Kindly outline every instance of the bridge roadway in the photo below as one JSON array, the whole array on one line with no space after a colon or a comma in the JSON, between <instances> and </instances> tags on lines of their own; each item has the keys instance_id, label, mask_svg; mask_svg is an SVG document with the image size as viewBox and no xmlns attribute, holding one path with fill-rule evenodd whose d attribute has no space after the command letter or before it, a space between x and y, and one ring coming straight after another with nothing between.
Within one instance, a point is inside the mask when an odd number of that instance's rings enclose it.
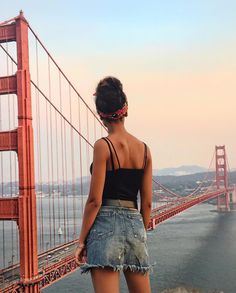
<instances>
[{"instance_id":1,"label":"bridge roadway","mask_svg":"<svg viewBox=\"0 0 236 293\"><path fill-rule=\"evenodd\" d=\"M75 240L57 247L41 254L38 256L39 264L39 274L37 278L40 288L44 288L60 279L64 275L66 275L74 271L78 267L73 256L77 241ZM187 196L165 205L159 207L152 210L148 231L154 229L160 223L193 206L200 203L217 197L225 193L225 188L195 196ZM20 288L20 275L19 264L16 264L8 268L0 271L0 287L3 293L8 293L13 292L12 289ZM228 191L233 190L230 187Z\"/></svg>"},{"instance_id":2,"label":"bridge roadway","mask_svg":"<svg viewBox=\"0 0 236 293\"><path fill-rule=\"evenodd\" d=\"M155 229L156 225L162 222L195 205L209 200L217 197L228 192L233 191L233 188L228 188L227 190L225 189L217 189L213 191L204 193L199 195L192 196L192 195L181 198L175 201L159 207L152 210L151 217L151 218L148 229L150 230Z\"/></svg>"},{"instance_id":3,"label":"bridge roadway","mask_svg":"<svg viewBox=\"0 0 236 293\"><path fill-rule=\"evenodd\" d=\"M38 256L39 268L39 274L44 271L44 272L48 270L52 267L57 263L65 260L72 257L74 253L77 242L78 241L72 241L68 243L63 245L62 245L43 253ZM0 291L10 287L15 284L15 283L20 281L20 274L19 263L2 270L0 270ZM10 291L2 291L5 292L12 292Z\"/></svg>"}]
</instances>

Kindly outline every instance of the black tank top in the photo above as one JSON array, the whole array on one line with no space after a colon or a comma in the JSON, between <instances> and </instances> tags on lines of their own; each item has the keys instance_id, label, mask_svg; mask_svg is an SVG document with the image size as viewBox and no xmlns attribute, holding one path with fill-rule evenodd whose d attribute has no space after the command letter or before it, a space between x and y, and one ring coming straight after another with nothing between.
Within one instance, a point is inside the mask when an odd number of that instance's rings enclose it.
<instances>
[{"instance_id":1,"label":"black tank top","mask_svg":"<svg viewBox=\"0 0 236 293\"><path fill-rule=\"evenodd\" d=\"M142 169L128 168L121 168L118 156L114 146L110 140L106 137L102 137L107 143L109 148L111 159L112 166L112 170L106 170L106 174L103 192L102 199L117 199L134 201L137 207L137 194L140 189L143 175L146 164L147 158L147 147L144 142L144 154L143 167ZM111 147L113 148L119 167L118 169L115 169L114 164L113 153ZM92 163L90 167L90 171L92 174Z\"/></svg>"}]
</instances>

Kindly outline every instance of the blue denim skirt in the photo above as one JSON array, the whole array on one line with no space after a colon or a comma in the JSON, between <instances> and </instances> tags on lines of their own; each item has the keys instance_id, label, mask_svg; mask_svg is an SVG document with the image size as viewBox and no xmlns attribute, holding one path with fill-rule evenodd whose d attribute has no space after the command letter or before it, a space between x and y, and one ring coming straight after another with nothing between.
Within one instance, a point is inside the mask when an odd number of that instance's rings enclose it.
<instances>
[{"instance_id":1,"label":"blue denim skirt","mask_svg":"<svg viewBox=\"0 0 236 293\"><path fill-rule=\"evenodd\" d=\"M143 222L142 216L138 210L114 206L102 206L98 213L94 223L87 237L86 243L87 251L87 262L81 266L81 273L87 273L93 268L111 268L115 271L122 271L129 270L144 273L148 272L151 268L149 262L149 258L147 246L147 237Z\"/></svg>"}]
</instances>

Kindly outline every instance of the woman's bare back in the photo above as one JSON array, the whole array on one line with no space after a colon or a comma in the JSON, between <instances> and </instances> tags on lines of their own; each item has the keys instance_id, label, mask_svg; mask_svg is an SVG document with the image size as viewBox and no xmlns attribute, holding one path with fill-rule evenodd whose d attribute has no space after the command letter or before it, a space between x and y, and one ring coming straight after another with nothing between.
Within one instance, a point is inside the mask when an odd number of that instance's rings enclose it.
<instances>
[{"instance_id":1,"label":"woman's bare back","mask_svg":"<svg viewBox=\"0 0 236 293\"><path fill-rule=\"evenodd\" d=\"M115 149L120 163L120 168L137 169L141 169L143 168L145 147L143 142L138 139L134 136L127 132L126 133L122 133L122 135L114 134L110 134L108 137L114 146ZM119 164L118 163L115 155L113 150L113 156L114 160L115 168L119 168ZM111 167L111 161L109 160L108 168L110 169Z\"/></svg>"}]
</instances>

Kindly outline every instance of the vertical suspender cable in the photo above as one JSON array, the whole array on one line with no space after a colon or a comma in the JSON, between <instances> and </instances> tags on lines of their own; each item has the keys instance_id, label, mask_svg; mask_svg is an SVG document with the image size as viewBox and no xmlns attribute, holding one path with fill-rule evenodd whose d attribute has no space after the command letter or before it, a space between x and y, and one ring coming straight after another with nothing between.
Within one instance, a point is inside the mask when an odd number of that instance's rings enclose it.
<instances>
[{"instance_id":1,"label":"vertical suspender cable","mask_svg":"<svg viewBox=\"0 0 236 293\"><path fill-rule=\"evenodd\" d=\"M14 257L14 242L13 223L13 216L10 222L10 239L7 241L10 241L11 245L11 259L9 262L13 267ZM12 186L12 160L11 141L11 136L9 131L9 158L10 166L9 164L10 178L10 197L13 197ZM9 94L10 92L9 79L7 79L7 89L8 95L7 93L8 107L8 129L10 132L11 128L11 100L10 102L11 95ZM6 58L7 68L7 74L8 78L10 76L9 69L9 58L7 54ZM11 273L12 279L14 276L14 270L12 270ZM8 53L8 43L6 40L6 49Z\"/></svg>"},{"instance_id":2,"label":"vertical suspender cable","mask_svg":"<svg viewBox=\"0 0 236 293\"><path fill-rule=\"evenodd\" d=\"M12 197L12 181L11 156L11 149L10 151L11 143L11 137L9 132L9 158L8 162L10 162L9 168L10 178L10 197ZM8 129L10 132L11 128L11 119L10 114L11 116L10 109L10 102L9 85L9 79L7 81L7 90L8 94L7 94L8 112ZM13 251L13 241L12 237L13 233L13 223L14 222L10 221L10 229L11 239L8 239L8 240L11 244L11 257L12 259ZM9 67L8 54L6 57L7 75L9 77ZM6 49L8 53L8 43L6 39ZM11 263L11 261L8 262Z\"/></svg>"},{"instance_id":3,"label":"vertical suspender cable","mask_svg":"<svg viewBox=\"0 0 236 293\"><path fill-rule=\"evenodd\" d=\"M2 254L3 264L3 268L5 268L5 235L5 223L6 222L2 221ZM4 184L3 167L3 154L4 153L0 152L0 159L1 177L1 195L3 198L4 194ZM0 131L2 131L2 101L0 97Z\"/></svg>"},{"instance_id":4,"label":"vertical suspender cable","mask_svg":"<svg viewBox=\"0 0 236 293\"><path fill-rule=\"evenodd\" d=\"M49 230L50 236L49 235L50 244L50 248L52 245L52 234L51 223L51 219L52 217L53 225L53 243L55 247L55 202L54 183L54 169L53 150L53 140L52 121L52 107L50 103L49 108L50 128L50 146L51 166L51 191L52 191L49 201L49 203L51 203L51 197L52 195L52 216L51 213L51 206L50 204L49 212L49 220L50 232ZM50 62L50 58L48 55L48 71L49 91L49 99L51 103L51 71Z\"/></svg>"},{"instance_id":5,"label":"vertical suspender cable","mask_svg":"<svg viewBox=\"0 0 236 293\"><path fill-rule=\"evenodd\" d=\"M41 153L41 131L40 122L41 124L40 117L40 110L39 93L37 89L36 91L36 100L37 110L38 112L36 113L37 119L37 138L38 150L37 148L38 156L38 176L39 176L38 180L38 184L39 188L38 188L40 199L40 249L43 250L44 246L44 215L43 211L42 192L42 172ZM35 46L36 52L36 77L37 87L39 87L39 66L38 47L38 43L37 39L35 39L36 43L36 48Z\"/></svg>"},{"instance_id":6,"label":"vertical suspender cable","mask_svg":"<svg viewBox=\"0 0 236 293\"><path fill-rule=\"evenodd\" d=\"M60 116L61 138L61 158L62 176L62 188L63 206L63 226L64 232L63 230L64 239L64 243L66 240L66 228L65 211L65 196L67 196L65 193L65 187L64 170L64 154L63 133L63 125L62 116ZM60 106L60 110L61 114L63 110L62 107L62 96L61 79L61 74L59 71L59 90ZM59 236L60 238L60 233Z\"/></svg>"},{"instance_id":7,"label":"vertical suspender cable","mask_svg":"<svg viewBox=\"0 0 236 293\"><path fill-rule=\"evenodd\" d=\"M89 125L88 112L88 108L86 108L86 116L87 132L87 140L90 141L90 134ZM86 144L87 160L87 176L89 173L89 165L90 159L89 146L90 145Z\"/></svg>"},{"instance_id":8,"label":"vertical suspender cable","mask_svg":"<svg viewBox=\"0 0 236 293\"><path fill-rule=\"evenodd\" d=\"M48 122L48 103L49 102L45 101L46 109L46 132L47 150L47 159L48 183L48 211L49 229L49 233L50 245L51 247L52 230L52 226L51 213L52 209L51 204L52 198L51 185L52 183L50 177L51 177L50 166L50 162L49 143L49 132L48 127L49 129ZM47 246L48 240L47 238L46 246L46 250L48 246L48 244ZM50 88L49 91L50 93ZM49 106L50 108L50 105Z\"/></svg>"},{"instance_id":9,"label":"vertical suspender cable","mask_svg":"<svg viewBox=\"0 0 236 293\"><path fill-rule=\"evenodd\" d=\"M69 230L68 215L68 184L67 167L67 147L66 138L67 140L66 133L66 128L65 119L64 121L64 145L65 163L65 188L64 193L65 191L64 198L64 219L65 227L64 236L65 242L68 241Z\"/></svg>"},{"instance_id":10,"label":"vertical suspender cable","mask_svg":"<svg viewBox=\"0 0 236 293\"><path fill-rule=\"evenodd\" d=\"M14 169L15 173L14 175L15 189L14 187L15 192L19 193L19 191L17 181L18 180L17 173L17 158L15 153L14 158ZM19 245L18 232L18 228L15 224L15 241L14 241L16 244L16 260L18 263L19 259ZM17 126L16 116L15 103L15 97L13 97L13 128L16 128ZM13 68L14 64L12 61L12 66L11 70L13 76L14 73L14 71Z\"/></svg>"},{"instance_id":11,"label":"vertical suspender cable","mask_svg":"<svg viewBox=\"0 0 236 293\"><path fill-rule=\"evenodd\" d=\"M75 176L74 159L74 142L73 129L74 128L70 127L71 145L71 162L72 184L72 189L73 207L73 219L75 219L76 202L75 199ZM71 93L71 89L70 84L68 88L69 90L69 98L70 116L70 122L72 125L72 108ZM74 229L74 232L73 239L76 238L75 232L76 234L76 229ZM69 230L69 226L68 224L68 228ZM69 234L69 231L68 232Z\"/></svg>"},{"instance_id":12,"label":"vertical suspender cable","mask_svg":"<svg viewBox=\"0 0 236 293\"><path fill-rule=\"evenodd\" d=\"M81 205L81 215L83 215L83 170L82 153L82 140L80 135L79 138L79 153L80 157L79 161L80 167L80 187ZM81 114L80 101L78 98L78 113L79 129L79 133L81 133ZM74 238L76 234L75 227L75 214L74 216Z\"/></svg>"},{"instance_id":13,"label":"vertical suspender cable","mask_svg":"<svg viewBox=\"0 0 236 293\"><path fill-rule=\"evenodd\" d=\"M58 142L58 132L57 117L57 113L55 110L55 116L56 134L56 162L57 180L57 209L58 227L58 232L60 232L61 227L60 212L60 191L59 174L59 165ZM61 243L60 239L61 240L60 236L59 237L59 243ZM60 234L59 233L58 234L59 236ZM55 238L55 235L54 236Z\"/></svg>"},{"instance_id":14,"label":"vertical suspender cable","mask_svg":"<svg viewBox=\"0 0 236 293\"><path fill-rule=\"evenodd\" d=\"M51 176L50 165L51 161L49 149L49 131L48 106L48 101L45 101L46 111L46 136L47 154L47 163L48 170L47 168L48 174L48 212L48 216L49 234L49 239L47 239L46 244L46 249L48 248L48 244L49 244L51 248L51 236L52 231L51 226L51 199L52 195L51 188L52 183L51 180ZM48 60L48 76L50 76L50 72L49 59ZM49 82L49 90L48 88L49 95L50 97L51 87ZM50 108L50 105L49 106Z\"/></svg>"},{"instance_id":15,"label":"vertical suspender cable","mask_svg":"<svg viewBox=\"0 0 236 293\"><path fill-rule=\"evenodd\" d=\"M36 151L37 163L36 161L37 169L37 174L35 183L36 185L36 201L38 201L37 192L38 192L39 182L39 144L38 145L39 140L38 138L39 132L38 128L39 124L38 117L38 99L37 90L35 87L34 91L35 97L35 117L36 135L35 133L36 139ZM41 251L42 245L42 241L41 234L42 236L41 224L40 215L41 217L42 203L40 198L39 200L38 211L37 216L39 224L39 246Z\"/></svg>"},{"instance_id":16,"label":"vertical suspender cable","mask_svg":"<svg viewBox=\"0 0 236 293\"><path fill-rule=\"evenodd\" d=\"M101 137L103 137L103 129L102 125L100 126L101 132Z\"/></svg>"},{"instance_id":17,"label":"vertical suspender cable","mask_svg":"<svg viewBox=\"0 0 236 293\"><path fill-rule=\"evenodd\" d=\"M5 221L2 221L2 247L3 263L3 264L4 269L6 265L5 250ZM2 196L4 196L4 184L3 167L3 155L1 151L1 179L2 183L1 186ZM2 129L2 111L1 98L0 101L0 132ZM5 31L4 32L5 34Z\"/></svg>"},{"instance_id":18,"label":"vertical suspender cable","mask_svg":"<svg viewBox=\"0 0 236 293\"><path fill-rule=\"evenodd\" d=\"M12 219L12 240L13 244L12 265L17 261L17 251L18 243L16 242L17 236L17 227L13 221ZM16 159L15 161L16 157L14 153L13 155L13 158L11 159L12 169L12 180L11 178L13 193L14 191L14 197L16 197ZM10 102L12 105L13 106L9 105L12 110L11 126L11 130L15 128L15 113L14 96L12 93L10 97ZM13 75L13 63L11 59L11 75ZM13 269L13 280L14 278L15 272ZM12 217L13 219L13 215L12 213Z\"/></svg>"},{"instance_id":19,"label":"vertical suspender cable","mask_svg":"<svg viewBox=\"0 0 236 293\"><path fill-rule=\"evenodd\" d=\"M94 143L97 139L96 130L96 119L94 115L93 119L94 123Z\"/></svg>"},{"instance_id":20,"label":"vertical suspender cable","mask_svg":"<svg viewBox=\"0 0 236 293\"><path fill-rule=\"evenodd\" d=\"M89 167L90 159L89 146L90 145L86 144L86 149L87 165L86 163L87 167L86 165L87 169L87 177L89 174ZM87 140L90 141L90 135L89 124L88 113L88 109L86 106L86 116L87 132ZM83 204L82 209L84 209L84 205Z\"/></svg>"}]
</instances>

